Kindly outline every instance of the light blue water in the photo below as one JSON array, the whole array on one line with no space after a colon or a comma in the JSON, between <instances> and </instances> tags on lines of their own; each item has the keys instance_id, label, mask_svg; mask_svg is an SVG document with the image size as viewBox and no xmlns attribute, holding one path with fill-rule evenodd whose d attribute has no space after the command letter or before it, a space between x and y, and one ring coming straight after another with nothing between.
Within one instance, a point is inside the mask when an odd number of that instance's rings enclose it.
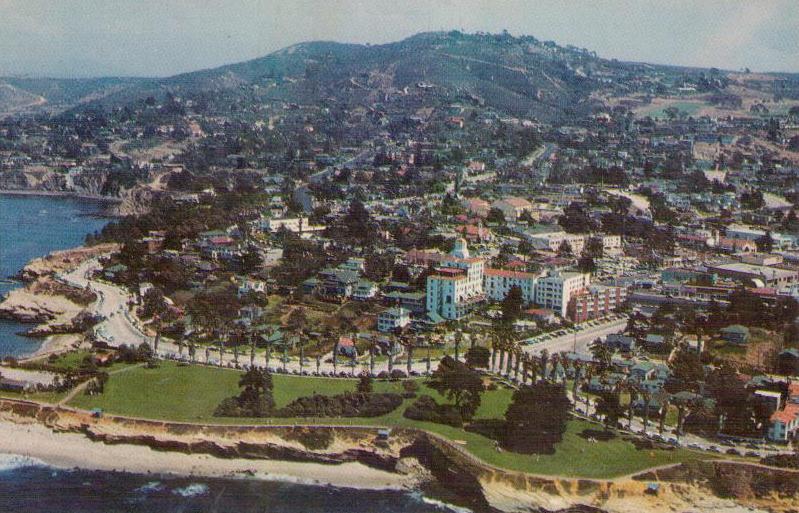
<instances>
[{"instance_id":1,"label":"light blue water","mask_svg":"<svg viewBox=\"0 0 799 513\"><path fill-rule=\"evenodd\" d=\"M5 279L19 272L26 263L36 257L42 256L54 250L71 248L82 244L87 234L100 230L109 220L98 216L103 212L103 203L82 199L64 197L7 195L0 193L0 295L4 295L10 290L21 285L14 283L7 283ZM23 356L34 352L40 345L39 340L18 336L18 332L24 331L31 327L6 320L0 319L0 356Z\"/></svg>"}]
</instances>

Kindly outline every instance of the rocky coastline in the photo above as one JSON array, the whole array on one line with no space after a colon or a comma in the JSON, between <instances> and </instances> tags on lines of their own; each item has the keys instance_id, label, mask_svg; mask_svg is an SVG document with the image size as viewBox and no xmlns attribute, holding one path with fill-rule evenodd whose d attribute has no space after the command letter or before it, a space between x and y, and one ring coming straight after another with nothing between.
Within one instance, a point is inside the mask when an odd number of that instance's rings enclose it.
<instances>
[{"instance_id":1,"label":"rocky coastline","mask_svg":"<svg viewBox=\"0 0 799 513\"><path fill-rule=\"evenodd\" d=\"M139 446L157 454L161 466L146 469L154 472L175 466L168 462L190 458L205 462L204 472L212 476L214 468L257 468L261 465L301 465L295 468L303 477L314 476L319 469L342 473L344 468L358 468L362 484L416 488L443 501L478 512L582 512L637 513L643 511L679 511L737 513L760 511L787 513L799 507L799 472L743 462L716 461L688 465L682 464L615 479L599 480L532 475L495 468L472 457L450 442L430 433L414 429L393 429L387 441L380 438L377 427L307 426L243 426L176 423L111 416L94 417L87 412L51 405L7 399L0 401L0 426L34 423L51 431L55 441L68 439L95 448L131 451L128 471L143 468L144 462L135 459ZM90 468L94 462L88 460L84 463ZM255 469L246 475L259 474Z\"/></svg>"},{"instance_id":2,"label":"rocky coastline","mask_svg":"<svg viewBox=\"0 0 799 513\"><path fill-rule=\"evenodd\" d=\"M91 291L74 287L59 279L60 274L72 270L86 260L113 251L117 246L113 244L104 244L96 246L76 248L57 252L30 261L16 276L24 286L11 290L0 302L0 318L10 319L23 324L36 325L20 334L25 336L41 338L59 335L83 333L93 322L92 304L97 300L97 296Z\"/></svg>"}]
</instances>

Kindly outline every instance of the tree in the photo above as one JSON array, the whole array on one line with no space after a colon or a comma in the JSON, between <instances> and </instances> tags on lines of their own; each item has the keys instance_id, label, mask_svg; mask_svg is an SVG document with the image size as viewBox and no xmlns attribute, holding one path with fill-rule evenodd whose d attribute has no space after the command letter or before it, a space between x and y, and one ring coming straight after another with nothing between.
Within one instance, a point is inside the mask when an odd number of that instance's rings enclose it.
<instances>
[{"instance_id":1,"label":"tree","mask_svg":"<svg viewBox=\"0 0 799 513\"><path fill-rule=\"evenodd\" d=\"M573 254L572 248L570 244L567 240L563 240L559 246L557 251L558 255L563 257L572 256Z\"/></svg>"},{"instance_id":2,"label":"tree","mask_svg":"<svg viewBox=\"0 0 799 513\"><path fill-rule=\"evenodd\" d=\"M513 323L521 317L522 307L524 303L522 291L519 286L514 285L509 290L502 302L502 308L503 320L509 323Z\"/></svg>"},{"instance_id":3,"label":"tree","mask_svg":"<svg viewBox=\"0 0 799 513\"><path fill-rule=\"evenodd\" d=\"M773 244L774 246L772 235L770 231L767 231L765 234L757 238L755 241L759 252L770 253L773 249Z\"/></svg>"},{"instance_id":4,"label":"tree","mask_svg":"<svg viewBox=\"0 0 799 513\"><path fill-rule=\"evenodd\" d=\"M503 213L500 209L496 208L491 208L488 213L486 218L486 222L489 223L504 224L506 220Z\"/></svg>"},{"instance_id":5,"label":"tree","mask_svg":"<svg viewBox=\"0 0 799 513\"><path fill-rule=\"evenodd\" d=\"M612 390L604 391L599 394L599 399L596 406L596 413L603 416L605 428L616 427L619 419L624 413L620 400L620 395L618 387L614 387Z\"/></svg>"},{"instance_id":6,"label":"tree","mask_svg":"<svg viewBox=\"0 0 799 513\"><path fill-rule=\"evenodd\" d=\"M428 386L453 401L464 419L470 420L480 405L483 388L483 383L479 374L464 364L446 355L440 362L438 367L431 376Z\"/></svg>"},{"instance_id":7,"label":"tree","mask_svg":"<svg viewBox=\"0 0 799 513\"><path fill-rule=\"evenodd\" d=\"M260 254L256 251L252 249L249 249L241 256L240 261L241 268L244 273L249 274L254 272L260 268L263 263L263 260Z\"/></svg>"},{"instance_id":8,"label":"tree","mask_svg":"<svg viewBox=\"0 0 799 513\"><path fill-rule=\"evenodd\" d=\"M371 375L365 373L361 375L359 381L357 385L357 393L368 394L372 393L373 389L373 380Z\"/></svg>"},{"instance_id":9,"label":"tree","mask_svg":"<svg viewBox=\"0 0 799 513\"><path fill-rule=\"evenodd\" d=\"M480 346L475 346L467 350L465 357L467 365L472 368L486 368L489 366L490 352L486 347Z\"/></svg>"},{"instance_id":10,"label":"tree","mask_svg":"<svg viewBox=\"0 0 799 513\"><path fill-rule=\"evenodd\" d=\"M668 382L670 392L675 393L684 390L691 390L695 389L700 381L704 381L705 375L703 366L699 354L694 351L683 348L676 352L673 358L669 364L674 379Z\"/></svg>"},{"instance_id":11,"label":"tree","mask_svg":"<svg viewBox=\"0 0 799 513\"><path fill-rule=\"evenodd\" d=\"M593 257L585 253L578 259L578 269L583 273L588 273L593 274L597 271L597 266L595 262Z\"/></svg>"},{"instance_id":12,"label":"tree","mask_svg":"<svg viewBox=\"0 0 799 513\"><path fill-rule=\"evenodd\" d=\"M512 451L522 453L551 454L555 452L555 445L561 441L569 418L570 403L563 384L541 382L533 385L523 386L514 392L511 403L505 415L505 427L503 441L503 446Z\"/></svg>"},{"instance_id":13,"label":"tree","mask_svg":"<svg viewBox=\"0 0 799 513\"><path fill-rule=\"evenodd\" d=\"M558 222L563 229L569 233L585 233L594 231L597 227L595 222L591 218L588 211L580 203L572 202L564 210L564 214L559 218Z\"/></svg>"},{"instance_id":14,"label":"tree","mask_svg":"<svg viewBox=\"0 0 799 513\"><path fill-rule=\"evenodd\" d=\"M606 344L599 339L597 339L591 344L590 349L593 358L597 363L600 374L609 369L611 364L614 351Z\"/></svg>"},{"instance_id":15,"label":"tree","mask_svg":"<svg viewBox=\"0 0 799 513\"><path fill-rule=\"evenodd\" d=\"M225 399L218 407L215 414L223 416L242 416L261 417L269 415L274 409L275 405L273 397L273 383L271 375L268 371L262 371L256 368L251 368L239 379L239 386L242 390L237 397Z\"/></svg>"}]
</instances>

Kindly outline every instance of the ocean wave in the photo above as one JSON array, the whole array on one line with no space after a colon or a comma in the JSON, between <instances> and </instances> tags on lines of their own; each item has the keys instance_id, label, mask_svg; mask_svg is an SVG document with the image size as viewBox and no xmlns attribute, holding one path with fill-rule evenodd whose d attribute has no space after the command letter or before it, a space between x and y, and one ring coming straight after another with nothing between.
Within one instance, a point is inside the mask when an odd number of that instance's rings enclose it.
<instances>
[{"instance_id":1,"label":"ocean wave","mask_svg":"<svg viewBox=\"0 0 799 513\"><path fill-rule=\"evenodd\" d=\"M134 490L135 492L140 493L144 493L157 492L162 490L166 487L159 481L151 481Z\"/></svg>"},{"instance_id":2,"label":"ocean wave","mask_svg":"<svg viewBox=\"0 0 799 513\"><path fill-rule=\"evenodd\" d=\"M16 470L21 468L34 467L44 467L48 466L44 461L26 456L11 454L4 454L0 453L0 472L4 472Z\"/></svg>"},{"instance_id":3,"label":"ocean wave","mask_svg":"<svg viewBox=\"0 0 799 513\"><path fill-rule=\"evenodd\" d=\"M450 511L454 513L473 513L470 509L451 504L435 499L424 496L421 492L411 492L410 495L415 499L425 504L433 506L441 510Z\"/></svg>"},{"instance_id":4,"label":"ocean wave","mask_svg":"<svg viewBox=\"0 0 799 513\"><path fill-rule=\"evenodd\" d=\"M194 483L182 488L177 488L172 491L173 494L179 495L183 497L192 497L204 495L208 493L208 486L204 484L198 483Z\"/></svg>"}]
</instances>

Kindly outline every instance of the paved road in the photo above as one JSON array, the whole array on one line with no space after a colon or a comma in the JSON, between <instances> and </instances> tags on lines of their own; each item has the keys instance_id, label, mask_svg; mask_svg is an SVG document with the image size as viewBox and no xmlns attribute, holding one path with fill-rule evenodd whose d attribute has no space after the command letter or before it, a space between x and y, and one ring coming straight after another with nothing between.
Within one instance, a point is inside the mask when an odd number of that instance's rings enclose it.
<instances>
[{"instance_id":1,"label":"paved road","mask_svg":"<svg viewBox=\"0 0 799 513\"><path fill-rule=\"evenodd\" d=\"M96 325L95 330L98 339L106 342L113 347L123 344L138 345L144 342L152 344L152 338L143 333L128 306L130 295L127 291L118 286L98 280L89 279L89 275L101 267L96 259L91 259L82 264L74 270L61 276L62 280L68 283L81 288L87 287L98 295L98 299L94 306L95 311L105 319Z\"/></svg>"},{"instance_id":2,"label":"paved road","mask_svg":"<svg viewBox=\"0 0 799 513\"><path fill-rule=\"evenodd\" d=\"M605 337L610 334L615 333L620 333L625 329L627 322L626 317L616 320L593 326L575 333L568 333L559 337L542 341L538 341L541 337L534 337L525 341L530 344L523 346L525 352L531 354L539 354L545 349L551 354L558 353L564 351L570 352L574 351L580 354L590 355L589 345L596 339Z\"/></svg>"}]
</instances>

